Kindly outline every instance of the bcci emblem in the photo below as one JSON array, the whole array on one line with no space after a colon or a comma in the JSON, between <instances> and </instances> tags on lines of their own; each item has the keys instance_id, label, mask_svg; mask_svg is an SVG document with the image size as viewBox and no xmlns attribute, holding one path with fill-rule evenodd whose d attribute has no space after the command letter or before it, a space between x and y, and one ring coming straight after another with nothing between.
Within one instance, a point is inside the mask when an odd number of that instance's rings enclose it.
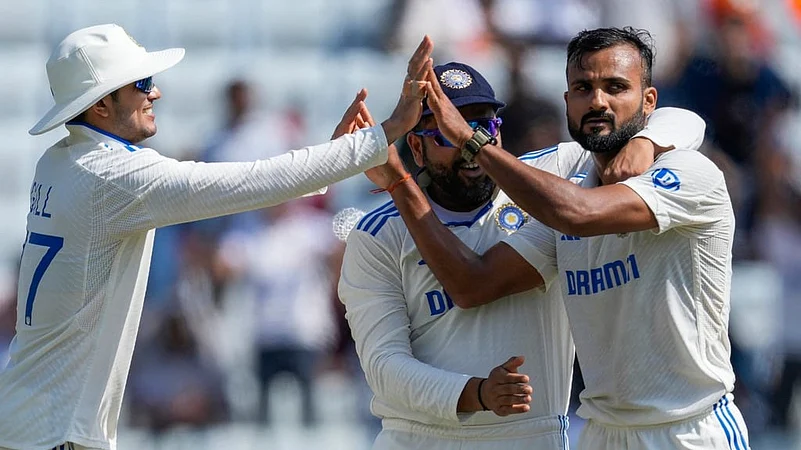
<instances>
[{"instance_id":1,"label":"bcci emblem","mask_svg":"<svg viewBox=\"0 0 801 450\"><path fill-rule=\"evenodd\" d=\"M513 232L519 229L527 221L528 217L526 213L521 210L518 206L512 203L508 203L503 205L496 211L495 218L497 225L503 230L509 232Z\"/></svg>"},{"instance_id":2,"label":"bcci emblem","mask_svg":"<svg viewBox=\"0 0 801 450\"><path fill-rule=\"evenodd\" d=\"M461 89L466 88L471 85L473 81L471 75L463 70L455 69L451 69L442 73L440 77L440 83L445 86L452 89Z\"/></svg>"}]
</instances>

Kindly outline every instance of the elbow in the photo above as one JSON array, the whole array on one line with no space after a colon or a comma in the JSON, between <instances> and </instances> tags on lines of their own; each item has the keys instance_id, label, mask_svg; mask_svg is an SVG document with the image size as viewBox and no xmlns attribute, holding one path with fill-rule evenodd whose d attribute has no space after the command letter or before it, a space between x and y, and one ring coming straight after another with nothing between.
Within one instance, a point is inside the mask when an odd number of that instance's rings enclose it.
<instances>
[{"instance_id":1,"label":"elbow","mask_svg":"<svg viewBox=\"0 0 801 450\"><path fill-rule=\"evenodd\" d=\"M477 307L487 303L491 301L479 296L474 292L462 292L464 293L453 294L455 295L448 294L453 302L454 305L462 309L469 309Z\"/></svg>"},{"instance_id":2,"label":"elbow","mask_svg":"<svg viewBox=\"0 0 801 450\"><path fill-rule=\"evenodd\" d=\"M461 285L461 288L453 292L449 290L446 293L447 297L452 301L454 305L462 309L469 309L481 306L492 302L502 297L503 295L501 287L495 285L491 282L494 278L490 276L475 276L470 279L481 281L477 283L466 283Z\"/></svg>"}]
</instances>

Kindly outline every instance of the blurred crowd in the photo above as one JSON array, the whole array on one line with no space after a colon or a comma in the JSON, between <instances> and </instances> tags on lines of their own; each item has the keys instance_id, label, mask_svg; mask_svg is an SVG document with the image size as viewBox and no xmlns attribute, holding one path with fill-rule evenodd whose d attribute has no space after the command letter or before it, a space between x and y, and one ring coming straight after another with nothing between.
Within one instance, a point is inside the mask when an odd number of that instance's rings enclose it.
<instances>
[{"instance_id":1,"label":"blurred crowd","mask_svg":"<svg viewBox=\"0 0 801 450\"><path fill-rule=\"evenodd\" d=\"M341 29L339 47L360 47L379 55L406 55L423 34L431 34L436 46L435 61L462 60L483 70L509 106L502 111L504 144L516 155L568 140L561 97L564 87L564 46L576 32L586 28L632 25L650 30L657 44L655 79L660 105L693 109L707 121L707 137L703 150L725 173L737 220L731 318L732 358L738 378L735 395L753 436L800 432L801 395L794 395L801 379L801 216L801 144L795 134L801 127L799 100L801 53L801 0L385 0L373 29ZM144 315L126 394L126 424L158 433L178 425L196 427L235 422L270 425L281 412L270 399L289 383L297 387L298 423L311 429L320 423L318 381L331 373L347 379L355 398L355 414L369 439L380 426L369 412L369 391L361 373L336 291L343 246L331 233L332 216L345 205L369 210L385 198L367 195L368 181L361 179L332 187L326 194L251 213L161 229L157 232ZM242 161L271 157L313 141L311 128L330 127L336 123L311 123L302 104L273 105L250 79L233 77L224 85L207 87L221 92L225 107L217 112L219 129L209 129L198 140L165 150L181 158L205 161ZM8 280L0 310L0 359L4 357L14 326L13 280ZM574 398L582 383L577 376Z\"/></svg>"}]
</instances>

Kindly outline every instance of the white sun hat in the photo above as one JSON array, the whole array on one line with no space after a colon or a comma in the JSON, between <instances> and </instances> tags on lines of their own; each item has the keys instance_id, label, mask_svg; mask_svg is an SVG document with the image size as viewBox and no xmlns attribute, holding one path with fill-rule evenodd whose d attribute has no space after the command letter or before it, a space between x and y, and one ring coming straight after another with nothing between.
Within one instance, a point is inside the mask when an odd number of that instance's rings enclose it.
<instances>
[{"instance_id":1,"label":"white sun hat","mask_svg":"<svg viewBox=\"0 0 801 450\"><path fill-rule=\"evenodd\" d=\"M139 44L120 26L113 24L104 24L81 29L70 34L57 46L46 65L49 82L55 104L36 125L29 130L30 135L38 135L51 130L77 116L107 95L126 85L159 73L177 64L183 57L185 52L184 48L173 48L149 53Z\"/></svg>"}]
</instances>

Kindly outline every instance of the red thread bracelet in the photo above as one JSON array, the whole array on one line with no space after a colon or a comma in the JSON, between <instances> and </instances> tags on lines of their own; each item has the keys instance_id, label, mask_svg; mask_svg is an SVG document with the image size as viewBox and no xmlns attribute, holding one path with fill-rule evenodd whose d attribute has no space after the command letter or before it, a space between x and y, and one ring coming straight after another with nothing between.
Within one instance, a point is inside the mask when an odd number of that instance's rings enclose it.
<instances>
[{"instance_id":1,"label":"red thread bracelet","mask_svg":"<svg viewBox=\"0 0 801 450\"><path fill-rule=\"evenodd\" d=\"M370 193L375 194L386 192L391 193L400 185L411 178L412 176L410 173L406 173L403 177L386 188L379 188L370 190Z\"/></svg>"}]
</instances>

